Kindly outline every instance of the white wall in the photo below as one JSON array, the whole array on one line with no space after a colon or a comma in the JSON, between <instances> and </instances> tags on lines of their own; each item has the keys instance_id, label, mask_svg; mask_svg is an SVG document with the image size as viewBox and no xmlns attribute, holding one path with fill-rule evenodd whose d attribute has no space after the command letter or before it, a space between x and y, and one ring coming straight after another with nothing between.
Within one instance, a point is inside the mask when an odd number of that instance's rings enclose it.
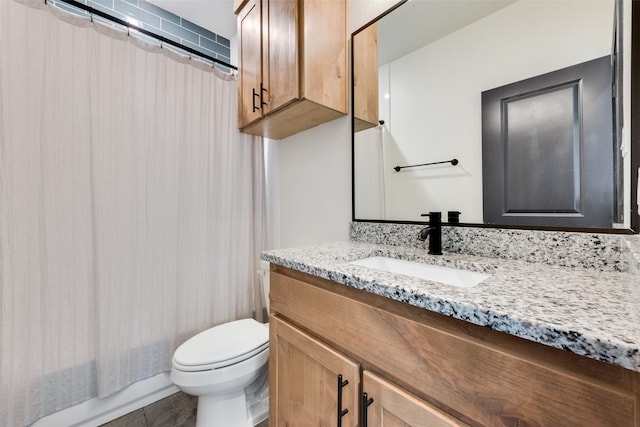
<instances>
[{"instance_id":1,"label":"white wall","mask_svg":"<svg viewBox=\"0 0 640 427\"><path fill-rule=\"evenodd\" d=\"M601 0L582 2L542 2L535 0L518 2L389 64L390 115L385 118L385 162L386 210L387 218L421 221L420 212L460 210L463 222L482 222L481 92L490 89L610 54L613 17L613 0ZM409 169L397 173L392 170L393 166L448 160L453 158L460 160L460 165ZM358 133L357 144L366 144L366 139L377 140L376 129ZM356 217L374 219L377 212L360 210L359 205ZM366 182L377 181L372 176L361 178ZM362 208L376 205L363 203Z\"/></svg>"},{"instance_id":2,"label":"white wall","mask_svg":"<svg viewBox=\"0 0 640 427\"><path fill-rule=\"evenodd\" d=\"M274 230L280 230L274 241L277 247L288 247L321 242L348 240L348 225L351 219L351 126L350 115L335 120L276 142L277 169L270 172L279 176L271 178L277 183L277 192L272 193L272 202L278 205L274 210L278 216ZM399 0L348 0L349 34L361 27L382 13Z\"/></svg>"},{"instance_id":3,"label":"white wall","mask_svg":"<svg viewBox=\"0 0 640 427\"><path fill-rule=\"evenodd\" d=\"M348 224L351 218L351 126L349 115L338 119L276 142L278 172L279 190L277 196L279 200L279 237L276 244L281 247L299 246L304 244L348 240Z\"/></svg>"}]
</instances>

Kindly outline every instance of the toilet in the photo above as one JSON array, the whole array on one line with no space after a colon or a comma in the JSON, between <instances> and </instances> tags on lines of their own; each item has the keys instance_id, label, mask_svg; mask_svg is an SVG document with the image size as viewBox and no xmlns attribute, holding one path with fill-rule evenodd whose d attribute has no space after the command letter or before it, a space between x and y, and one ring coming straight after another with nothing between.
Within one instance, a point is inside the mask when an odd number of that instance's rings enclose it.
<instances>
[{"instance_id":1,"label":"toilet","mask_svg":"<svg viewBox=\"0 0 640 427\"><path fill-rule=\"evenodd\" d=\"M240 319L213 327L194 336L178 347L173 356L170 377L174 384L185 393L198 397L196 427L253 427L268 417L268 342L269 338L268 323L262 324L253 319ZM260 272L265 293L265 300L268 301L268 263L262 263Z\"/></svg>"}]
</instances>

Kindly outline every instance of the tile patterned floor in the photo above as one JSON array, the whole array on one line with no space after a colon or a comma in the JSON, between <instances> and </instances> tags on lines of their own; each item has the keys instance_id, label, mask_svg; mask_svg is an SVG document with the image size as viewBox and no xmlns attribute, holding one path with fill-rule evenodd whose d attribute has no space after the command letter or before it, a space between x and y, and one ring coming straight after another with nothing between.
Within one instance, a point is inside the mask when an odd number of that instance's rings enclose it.
<instances>
[{"instance_id":1,"label":"tile patterned floor","mask_svg":"<svg viewBox=\"0 0 640 427\"><path fill-rule=\"evenodd\" d=\"M186 394L181 391L168 397L103 425L100 427L195 427L197 398ZM268 420L266 420L255 427L268 427Z\"/></svg>"}]
</instances>

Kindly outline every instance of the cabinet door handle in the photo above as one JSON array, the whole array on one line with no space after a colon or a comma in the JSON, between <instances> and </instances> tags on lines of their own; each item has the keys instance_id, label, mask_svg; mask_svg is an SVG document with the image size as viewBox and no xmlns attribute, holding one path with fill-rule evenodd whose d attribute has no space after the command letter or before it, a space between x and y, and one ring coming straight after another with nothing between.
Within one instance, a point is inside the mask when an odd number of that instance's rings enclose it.
<instances>
[{"instance_id":1,"label":"cabinet door handle","mask_svg":"<svg viewBox=\"0 0 640 427\"><path fill-rule=\"evenodd\" d=\"M252 88L252 108L253 106L252 112L254 112L258 111L261 107L262 106L256 106L256 102L255 101L257 96L259 99L261 103L262 101L262 95L256 92L255 88ZM261 85L261 90L262 88L262 83Z\"/></svg>"},{"instance_id":2,"label":"cabinet door handle","mask_svg":"<svg viewBox=\"0 0 640 427\"><path fill-rule=\"evenodd\" d=\"M261 107L268 104L264 101L264 97L263 96L264 92L268 92L267 91L263 86L263 84L261 81L260 86L260 107Z\"/></svg>"},{"instance_id":3,"label":"cabinet door handle","mask_svg":"<svg viewBox=\"0 0 640 427\"><path fill-rule=\"evenodd\" d=\"M342 389L350 382L347 380L343 380L342 374L338 374L338 386L337 393L338 391L337 400L337 427L342 427L342 417L347 414L349 410L347 408L343 409L342 406Z\"/></svg>"},{"instance_id":4,"label":"cabinet door handle","mask_svg":"<svg viewBox=\"0 0 640 427\"><path fill-rule=\"evenodd\" d=\"M367 427L368 423L368 407L374 402L374 398L369 398L367 393L363 391L362 398L362 427Z\"/></svg>"}]
</instances>

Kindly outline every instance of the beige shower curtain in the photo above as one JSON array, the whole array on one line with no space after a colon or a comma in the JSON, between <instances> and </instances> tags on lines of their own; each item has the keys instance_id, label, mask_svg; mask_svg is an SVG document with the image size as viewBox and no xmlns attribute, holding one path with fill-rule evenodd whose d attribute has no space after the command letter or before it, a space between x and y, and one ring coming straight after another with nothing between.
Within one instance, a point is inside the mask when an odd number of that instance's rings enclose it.
<instances>
[{"instance_id":1,"label":"beige shower curtain","mask_svg":"<svg viewBox=\"0 0 640 427\"><path fill-rule=\"evenodd\" d=\"M0 0L0 259L0 425L19 426L96 396L104 397L136 381L170 369L171 353L182 341L197 332L218 323L260 312L257 275L259 252L265 245L263 143L259 138L238 133L236 125L237 81L205 64L140 41L124 32L37 2Z\"/></svg>"}]
</instances>

